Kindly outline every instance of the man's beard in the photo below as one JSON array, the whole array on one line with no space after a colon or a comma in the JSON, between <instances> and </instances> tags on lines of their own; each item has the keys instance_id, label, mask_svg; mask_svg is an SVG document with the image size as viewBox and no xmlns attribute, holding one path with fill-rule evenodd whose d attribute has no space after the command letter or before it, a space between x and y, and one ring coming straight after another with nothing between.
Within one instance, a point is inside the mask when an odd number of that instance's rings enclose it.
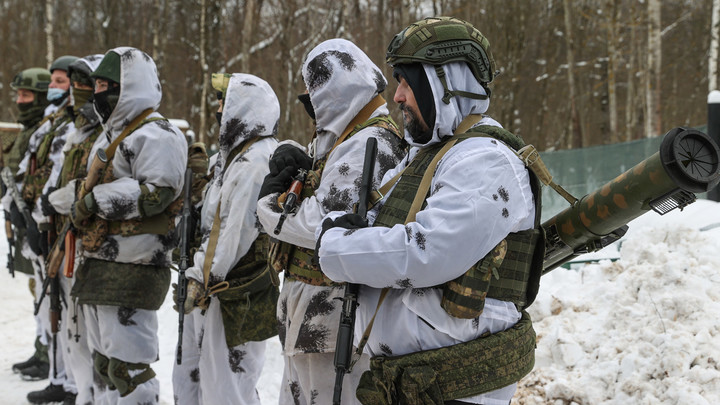
<instances>
[{"instance_id":1,"label":"man's beard","mask_svg":"<svg viewBox=\"0 0 720 405\"><path fill-rule=\"evenodd\" d=\"M433 132L417 115L412 109L403 103L399 106L405 117L405 128L408 132L413 140L414 141L419 144L427 144L432 138Z\"/></svg>"}]
</instances>

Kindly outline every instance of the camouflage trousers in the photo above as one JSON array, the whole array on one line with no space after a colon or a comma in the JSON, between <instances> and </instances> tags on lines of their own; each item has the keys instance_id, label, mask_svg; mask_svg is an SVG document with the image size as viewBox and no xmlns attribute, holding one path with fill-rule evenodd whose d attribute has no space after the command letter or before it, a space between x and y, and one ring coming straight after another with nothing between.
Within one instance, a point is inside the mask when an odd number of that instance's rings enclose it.
<instances>
[{"instance_id":1,"label":"camouflage trousers","mask_svg":"<svg viewBox=\"0 0 720 405\"><path fill-rule=\"evenodd\" d=\"M208 404L218 404L259 405L260 401L256 388L265 360L266 342L247 342L228 349L218 299L213 297L204 316L198 308L185 316L182 344L182 364L178 365L174 362L172 375L173 389L176 405Z\"/></svg>"},{"instance_id":2,"label":"camouflage trousers","mask_svg":"<svg viewBox=\"0 0 720 405\"><path fill-rule=\"evenodd\" d=\"M284 356L285 363L279 400L279 404L297 404L301 405L324 404L332 404L335 378L334 355L333 351L328 353L306 353ZM344 375L341 402L344 405L360 404L356 397L355 392L362 373L369 369L369 355L363 354L355 365L351 373Z\"/></svg>"},{"instance_id":3,"label":"camouflage trousers","mask_svg":"<svg viewBox=\"0 0 720 405\"><path fill-rule=\"evenodd\" d=\"M77 393L76 404L82 404L92 403L93 367L91 353L88 346L88 341L84 321L84 314L80 305L74 303L70 295L71 286L74 279L62 276L63 272L62 266L60 270L63 291L67 307L63 306L61 317L62 321L60 337L66 350L63 351L63 359L66 366L67 379L64 384L65 391Z\"/></svg>"},{"instance_id":4,"label":"camouflage trousers","mask_svg":"<svg viewBox=\"0 0 720 405\"><path fill-rule=\"evenodd\" d=\"M158 320L156 311L113 306L97 305L82 305L82 310L85 316L85 325L87 332L90 353L97 352L108 358L115 358L128 363L140 363L151 364L157 361L159 355ZM160 386L157 378L153 378L137 386L135 390L124 397L120 397L117 389L110 390L96 372L93 384L94 398L93 404L97 405L114 404L120 405L144 403L154 404L159 393Z\"/></svg>"}]
</instances>

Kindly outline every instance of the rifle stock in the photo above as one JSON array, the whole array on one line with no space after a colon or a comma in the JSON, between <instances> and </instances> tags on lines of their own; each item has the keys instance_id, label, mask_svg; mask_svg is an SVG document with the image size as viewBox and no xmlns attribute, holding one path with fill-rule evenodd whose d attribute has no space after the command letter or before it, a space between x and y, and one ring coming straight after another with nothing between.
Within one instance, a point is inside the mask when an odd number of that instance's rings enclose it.
<instances>
[{"instance_id":1,"label":"rifle stock","mask_svg":"<svg viewBox=\"0 0 720 405\"><path fill-rule=\"evenodd\" d=\"M354 328L359 288L359 284L346 283L336 343L336 349L334 359L334 363L336 374L333 396L333 405L340 405L341 401L342 385L345 374L350 372L353 366L352 357L352 351L354 336ZM359 197L356 213L367 220L367 209L373 180L377 146L377 139L372 137L367 139Z\"/></svg>"},{"instance_id":2,"label":"rifle stock","mask_svg":"<svg viewBox=\"0 0 720 405\"><path fill-rule=\"evenodd\" d=\"M180 235L181 239L179 244L180 262L178 268L177 296L178 320L178 340L176 348L176 362L179 366L182 362L182 344L184 329L184 305L187 295L187 280L185 276L185 272L189 266L189 250L192 227L190 221L192 221L192 190L193 172L189 167L185 173L184 193Z\"/></svg>"}]
</instances>

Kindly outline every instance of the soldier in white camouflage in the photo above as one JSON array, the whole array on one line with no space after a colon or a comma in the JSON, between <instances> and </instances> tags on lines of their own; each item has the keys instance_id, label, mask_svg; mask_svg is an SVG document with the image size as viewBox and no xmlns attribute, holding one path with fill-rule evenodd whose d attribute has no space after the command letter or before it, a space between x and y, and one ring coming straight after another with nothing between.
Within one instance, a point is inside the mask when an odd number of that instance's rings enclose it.
<instances>
[{"instance_id":1,"label":"soldier in white camouflage","mask_svg":"<svg viewBox=\"0 0 720 405\"><path fill-rule=\"evenodd\" d=\"M159 359L158 323L157 310L163 302L170 284L170 255L175 243L175 220L180 208L184 174L187 164L187 143L183 134L157 111L163 94L156 66L151 57L137 48L121 47L109 50L91 76L94 80L94 108L104 129L91 149L88 173L101 148L107 161L95 186L85 178L78 187L79 194L70 211L70 217L76 231L80 254L71 295L82 307L95 374L93 389L95 404L119 404L158 403L159 383L150 365Z\"/></svg>"},{"instance_id":2,"label":"soldier in white camouflage","mask_svg":"<svg viewBox=\"0 0 720 405\"><path fill-rule=\"evenodd\" d=\"M533 369L535 334L525 308L534 300L542 267L544 244L540 228L539 183L516 153L525 143L486 115L490 102L490 84L496 71L488 40L472 25L456 18L438 17L417 21L395 36L388 49L387 60L399 85L394 97L403 112L405 138L412 147L401 164L386 173L381 190L385 197L368 213L370 228L360 216L339 211L328 214L317 231L319 262L323 273L332 280L360 284L355 332L356 341L367 338L366 351L372 356L370 370L363 374L356 393L362 405L412 404L417 405L465 404L508 405L516 389L516 382Z\"/></svg>"}]
</instances>

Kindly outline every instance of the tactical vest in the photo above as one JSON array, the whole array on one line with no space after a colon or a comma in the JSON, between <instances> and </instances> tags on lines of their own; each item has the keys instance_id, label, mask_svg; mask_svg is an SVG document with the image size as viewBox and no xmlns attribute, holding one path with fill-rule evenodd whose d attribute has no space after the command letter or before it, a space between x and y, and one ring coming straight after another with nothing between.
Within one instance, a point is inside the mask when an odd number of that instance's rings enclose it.
<instances>
[{"instance_id":1,"label":"tactical vest","mask_svg":"<svg viewBox=\"0 0 720 405\"><path fill-rule=\"evenodd\" d=\"M536 338L529 315L524 310L535 298L542 269L542 260L544 253L544 237L540 224L540 183L535 174L529 171L536 211L535 226L532 230L509 234L503 241L459 278L436 287L443 289L442 307L452 316L463 318L475 318L481 314L486 296L512 302L522 311L521 321L507 330L450 346L392 357L378 356L371 359L370 371L363 373L357 389L357 397L364 405L373 405L402 403L423 405L440 404L452 400L470 397L501 388L518 381L533 369ZM458 135L420 151L406 169L378 213L374 226L391 226L404 223L417 193L423 175L433 159L447 142L454 139L459 143L471 137L492 137L517 150L524 145L520 138L500 128L491 126L478 126L464 134Z\"/></svg>"},{"instance_id":2,"label":"tactical vest","mask_svg":"<svg viewBox=\"0 0 720 405\"><path fill-rule=\"evenodd\" d=\"M482 313L486 297L513 302L520 311L529 305L534 299L537 292L541 270L544 245L540 224L540 185L535 175L529 171L536 210L534 229L509 234L505 239L461 276L454 280L435 287L443 289L442 307L452 316L466 319L475 318ZM404 224L424 174L430 163L447 141L454 138L459 143L471 137L491 137L503 142L516 151L525 145L520 138L501 128L492 126L478 126L467 132L421 150L408 166L381 208L373 226L391 227L397 224ZM430 196L430 190L425 198Z\"/></svg>"},{"instance_id":3,"label":"tactical vest","mask_svg":"<svg viewBox=\"0 0 720 405\"><path fill-rule=\"evenodd\" d=\"M108 235L120 235L125 237L142 234L166 235L175 228L175 217L181 212L183 200L181 194L162 212L154 216L121 220L106 220L96 215L92 216L87 226L79 231L83 248L89 252L95 252L101 247ZM97 184L105 184L116 180L113 171L113 158L107 164L100 179ZM128 136L147 123L160 120L167 120L164 118L149 118L141 122Z\"/></svg>"},{"instance_id":4,"label":"tactical vest","mask_svg":"<svg viewBox=\"0 0 720 405\"><path fill-rule=\"evenodd\" d=\"M22 196L28 205L32 207L41 193L51 174L53 166L53 162L49 158L52 144L56 136L63 130L62 128L72 122L71 117L67 114L63 114L60 118L55 121L47 134L43 138L39 146L35 156L36 167L35 171L31 173L29 167L25 177L22 190Z\"/></svg>"},{"instance_id":5,"label":"tactical vest","mask_svg":"<svg viewBox=\"0 0 720 405\"><path fill-rule=\"evenodd\" d=\"M21 161L28 148L29 141L33 133L38 130L41 125L49 118L47 116L45 119L39 120L32 126L24 128L16 137L8 153L4 155L4 162L6 166L10 167L13 174L16 175ZM16 178L17 182L23 179Z\"/></svg>"},{"instance_id":6,"label":"tactical vest","mask_svg":"<svg viewBox=\"0 0 720 405\"><path fill-rule=\"evenodd\" d=\"M291 246L288 255L286 278L292 280L297 280L309 284L319 286L336 286L341 283L335 283L324 275L317 266L311 262L315 254L314 249L310 249L297 246ZM319 186L320 181L325 164L327 160L328 153L324 158L316 161L313 170L308 173L301 195L301 199L313 195ZM372 118L357 126L351 131L345 139L345 141L361 130L368 127L379 127L391 132L400 138L401 136L395 124L389 116L378 116ZM273 250L277 247L271 247ZM282 250L279 246L277 249Z\"/></svg>"}]
</instances>

